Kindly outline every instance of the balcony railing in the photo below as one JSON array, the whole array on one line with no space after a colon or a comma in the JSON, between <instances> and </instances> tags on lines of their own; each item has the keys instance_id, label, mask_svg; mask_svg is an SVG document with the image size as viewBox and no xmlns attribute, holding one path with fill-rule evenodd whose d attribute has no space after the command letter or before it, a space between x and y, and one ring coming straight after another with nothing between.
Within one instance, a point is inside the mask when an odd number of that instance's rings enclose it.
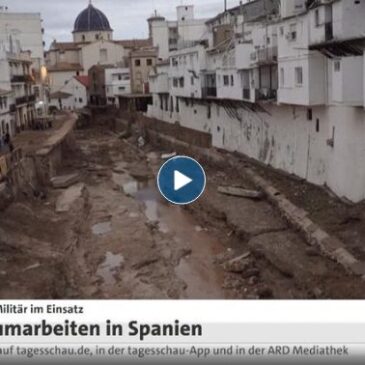
<instances>
[{"instance_id":1,"label":"balcony railing","mask_svg":"<svg viewBox=\"0 0 365 365\"><path fill-rule=\"evenodd\" d=\"M30 95L28 96L24 96L16 98L16 105L26 104L27 103L32 103L36 101L36 96L34 95Z\"/></svg>"},{"instance_id":2,"label":"balcony railing","mask_svg":"<svg viewBox=\"0 0 365 365\"><path fill-rule=\"evenodd\" d=\"M243 91L243 99L246 100L251 100L251 90L248 88L244 88Z\"/></svg>"},{"instance_id":3,"label":"balcony railing","mask_svg":"<svg viewBox=\"0 0 365 365\"><path fill-rule=\"evenodd\" d=\"M202 89L202 94L203 98L208 97L217 97L217 88L215 87L206 87Z\"/></svg>"},{"instance_id":4,"label":"balcony railing","mask_svg":"<svg viewBox=\"0 0 365 365\"><path fill-rule=\"evenodd\" d=\"M13 75L11 78L11 82L14 83L24 83L31 82L32 80L32 78L28 75Z\"/></svg>"},{"instance_id":5,"label":"balcony railing","mask_svg":"<svg viewBox=\"0 0 365 365\"><path fill-rule=\"evenodd\" d=\"M254 62L260 64L266 64L277 63L278 57L278 48L276 47L265 47L267 48L260 49L252 53L250 58L252 62Z\"/></svg>"},{"instance_id":6,"label":"balcony railing","mask_svg":"<svg viewBox=\"0 0 365 365\"><path fill-rule=\"evenodd\" d=\"M256 89L256 100L276 100L277 98L277 90L275 89L262 88L260 89Z\"/></svg>"}]
</instances>

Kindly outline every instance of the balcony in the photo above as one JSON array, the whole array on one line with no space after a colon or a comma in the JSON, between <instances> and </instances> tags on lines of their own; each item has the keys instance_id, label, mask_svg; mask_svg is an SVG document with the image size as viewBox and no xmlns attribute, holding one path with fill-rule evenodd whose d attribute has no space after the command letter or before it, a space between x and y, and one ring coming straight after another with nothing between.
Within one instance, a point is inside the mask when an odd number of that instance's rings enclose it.
<instances>
[{"instance_id":1,"label":"balcony","mask_svg":"<svg viewBox=\"0 0 365 365\"><path fill-rule=\"evenodd\" d=\"M34 103L36 100L36 96L33 94L34 95L24 96L16 98L16 105L18 105L30 103Z\"/></svg>"},{"instance_id":2,"label":"balcony","mask_svg":"<svg viewBox=\"0 0 365 365\"><path fill-rule=\"evenodd\" d=\"M251 100L251 89L247 88L244 88L243 91L243 99L249 101Z\"/></svg>"},{"instance_id":3,"label":"balcony","mask_svg":"<svg viewBox=\"0 0 365 365\"><path fill-rule=\"evenodd\" d=\"M255 94L256 92L256 100L265 101L272 100L276 100L277 98L277 90L275 89L262 88L260 89L256 89Z\"/></svg>"},{"instance_id":4,"label":"balcony","mask_svg":"<svg viewBox=\"0 0 365 365\"><path fill-rule=\"evenodd\" d=\"M28 75L13 75L11 78L11 83L24 83L31 82L32 80L32 78Z\"/></svg>"},{"instance_id":5,"label":"balcony","mask_svg":"<svg viewBox=\"0 0 365 365\"><path fill-rule=\"evenodd\" d=\"M204 87L206 88L202 88L202 96L203 98L212 97L217 97L217 88L215 87Z\"/></svg>"},{"instance_id":6,"label":"balcony","mask_svg":"<svg viewBox=\"0 0 365 365\"><path fill-rule=\"evenodd\" d=\"M251 54L250 58L252 62L261 65L277 63L278 57L278 48L276 47L265 47L267 48L260 49L252 53Z\"/></svg>"}]
</instances>

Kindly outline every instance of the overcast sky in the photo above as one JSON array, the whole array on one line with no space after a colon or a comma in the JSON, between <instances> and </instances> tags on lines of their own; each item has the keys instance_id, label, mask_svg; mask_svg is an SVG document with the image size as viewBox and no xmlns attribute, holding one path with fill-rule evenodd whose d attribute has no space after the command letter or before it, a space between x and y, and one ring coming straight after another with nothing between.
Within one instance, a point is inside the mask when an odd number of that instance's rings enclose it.
<instances>
[{"instance_id":1,"label":"overcast sky","mask_svg":"<svg viewBox=\"0 0 365 365\"><path fill-rule=\"evenodd\" d=\"M176 19L176 6L183 4L195 4L195 17L211 17L224 10L224 0L92 0L94 6L98 8L104 12L108 18L114 31L114 39L121 39L140 38L147 37L148 31L146 19L152 14L155 8L162 15L171 20ZM38 12L42 13L43 24L45 31L44 39L48 46L54 38L60 41L72 41L72 35L73 25L77 15L87 6L90 0L0 0L0 5L8 5L9 11ZM239 4L239 0L227 0L228 6L232 7Z\"/></svg>"}]
</instances>

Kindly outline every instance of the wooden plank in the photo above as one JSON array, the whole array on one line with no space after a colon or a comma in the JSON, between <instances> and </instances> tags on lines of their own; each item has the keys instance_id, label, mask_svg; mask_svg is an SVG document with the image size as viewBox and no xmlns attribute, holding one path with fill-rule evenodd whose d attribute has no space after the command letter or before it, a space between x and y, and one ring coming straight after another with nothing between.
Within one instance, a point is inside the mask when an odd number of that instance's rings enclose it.
<instances>
[{"instance_id":1,"label":"wooden plank","mask_svg":"<svg viewBox=\"0 0 365 365\"><path fill-rule=\"evenodd\" d=\"M259 200L263 198L263 193L259 191L249 190L240 188L232 187L218 187L218 192L222 194L232 196L239 197L252 199Z\"/></svg>"}]
</instances>

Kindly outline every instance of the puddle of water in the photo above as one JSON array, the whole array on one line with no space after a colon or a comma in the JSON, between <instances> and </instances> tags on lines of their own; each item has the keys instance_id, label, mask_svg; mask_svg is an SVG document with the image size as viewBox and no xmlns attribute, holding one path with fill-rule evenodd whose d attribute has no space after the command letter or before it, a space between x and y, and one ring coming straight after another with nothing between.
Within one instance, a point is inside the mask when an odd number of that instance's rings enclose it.
<instances>
[{"instance_id":1,"label":"puddle of water","mask_svg":"<svg viewBox=\"0 0 365 365\"><path fill-rule=\"evenodd\" d=\"M133 197L137 194L139 190L145 187L148 183L149 182L143 181L138 181L129 175L125 173L119 173L113 172L112 177L113 182L127 195Z\"/></svg>"},{"instance_id":2,"label":"puddle of water","mask_svg":"<svg viewBox=\"0 0 365 365\"><path fill-rule=\"evenodd\" d=\"M214 266L213 261L215 256L225 251L224 246L213 236L202 227L198 226L192 216L180 207L168 204L163 200L158 191L156 186L155 181L145 182L139 182L127 174L119 174L113 173L113 179L116 184L122 188L125 193L133 197L138 201L144 204L145 209L144 213L148 221L152 223L156 223L160 232L174 236L173 240L180 243L180 245L188 244L192 249L192 254L188 257L182 258L176 269L176 274L187 284L186 297L190 299L220 299L226 297L222 287L224 279L224 273L218 267Z\"/></svg>"},{"instance_id":3,"label":"puddle of water","mask_svg":"<svg viewBox=\"0 0 365 365\"><path fill-rule=\"evenodd\" d=\"M216 255L225 251L223 245L214 237L209 234L203 227L197 226L194 218L180 207L165 203L162 199L156 188L151 183L150 186L138 191L134 198L145 204L145 215L149 221L158 223L160 232L172 234L174 241L181 244L187 243L193 249L190 257L182 258L176 270L177 275L187 284L186 294L187 298L194 299L214 299L226 297L222 288L224 278L224 274L218 268L214 267L213 260Z\"/></svg>"},{"instance_id":4,"label":"puddle of water","mask_svg":"<svg viewBox=\"0 0 365 365\"><path fill-rule=\"evenodd\" d=\"M105 285L110 286L115 284L117 280L116 279L116 275L121 266L124 262L124 259L122 255L115 255L110 252L107 252L105 258L104 262L100 265L96 273L97 275L103 279Z\"/></svg>"},{"instance_id":5,"label":"puddle of water","mask_svg":"<svg viewBox=\"0 0 365 365\"><path fill-rule=\"evenodd\" d=\"M104 235L109 233L112 231L111 222L102 222L104 223L99 223L92 226L92 231L94 235Z\"/></svg>"}]
</instances>

